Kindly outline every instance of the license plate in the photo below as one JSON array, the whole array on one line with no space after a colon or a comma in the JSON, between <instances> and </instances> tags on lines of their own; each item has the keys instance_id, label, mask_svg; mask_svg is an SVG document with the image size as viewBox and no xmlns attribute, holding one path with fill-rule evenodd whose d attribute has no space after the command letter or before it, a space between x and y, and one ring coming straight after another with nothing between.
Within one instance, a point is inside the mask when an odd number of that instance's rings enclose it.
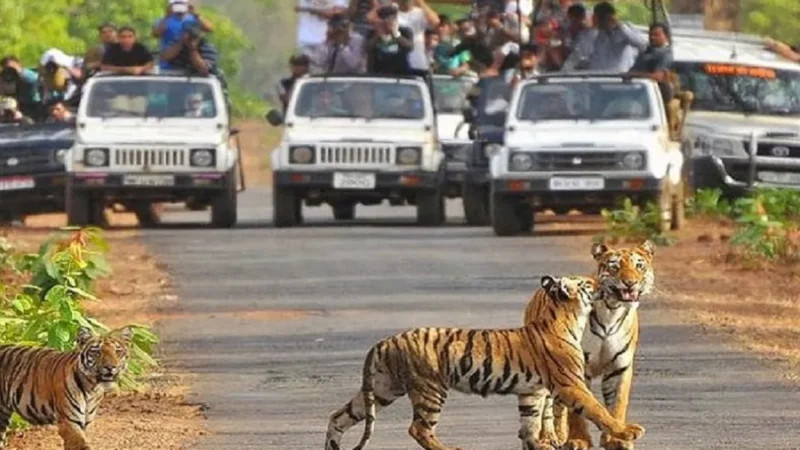
<instances>
[{"instance_id":1,"label":"license plate","mask_svg":"<svg viewBox=\"0 0 800 450\"><path fill-rule=\"evenodd\" d=\"M769 183L782 184L800 184L800 173L781 172L763 171L758 172L758 176L761 181Z\"/></svg>"},{"instance_id":2,"label":"license plate","mask_svg":"<svg viewBox=\"0 0 800 450\"><path fill-rule=\"evenodd\" d=\"M333 187L336 189L352 189L367 190L374 189L376 184L376 179L375 174L371 173L351 172L335 172L333 179Z\"/></svg>"},{"instance_id":3,"label":"license plate","mask_svg":"<svg viewBox=\"0 0 800 450\"><path fill-rule=\"evenodd\" d=\"M175 179L173 175L123 175L123 185L128 186L173 186L175 183Z\"/></svg>"},{"instance_id":4,"label":"license plate","mask_svg":"<svg viewBox=\"0 0 800 450\"><path fill-rule=\"evenodd\" d=\"M604 189L604 178L600 177L554 177L549 180L549 189L552 190L567 191L598 190Z\"/></svg>"},{"instance_id":5,"label":"license plate","mask_svg":"<svg viewBox=\"0 0 800 450\"><path fill-rule=\"evenodd\" d=\"M36 183L32 177L9 177L7 178L0 178L0 191L20 190L34 188Z\"/></svg>"}]
</instances>

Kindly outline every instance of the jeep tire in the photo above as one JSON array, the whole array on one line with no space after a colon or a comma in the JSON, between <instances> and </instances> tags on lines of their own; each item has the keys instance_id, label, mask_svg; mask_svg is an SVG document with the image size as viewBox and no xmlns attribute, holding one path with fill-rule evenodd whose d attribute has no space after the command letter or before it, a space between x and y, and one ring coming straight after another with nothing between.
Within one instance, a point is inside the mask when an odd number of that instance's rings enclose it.
<instances>
[{"instance_id":1,"label":"jeep tire","mask_svg":"<svg viewBox=\"0 0 800 450\"><path fill-rule=\"evenodd\" d=\"M342 203L337 203L332 206L334 218L335 220L340 221L353 220L355 216L356 205L351 202L340 202Z\"/></svg>"},{"instance_id":2,"label":"jeep tire","mask_svg":"<svg viewBox=\"0 0 800 450\"><path fill-rule=\"evenodd\" d=\"M437 226L442 225L445 221L445 199L441 192L438 188L431 191L420 191L417 195L416 199L417 219L418 224L424 226Z\"/></svg>"},{"instance_id":3,"label":"jeep tire","mask_svg":"<svg viewBox=\"0 0 800 450\"><path fill-rule=\"evenodd\" d=\"M516 235L522 232L528 224L524 220L519 207L521 200L513 197L505 196L498 194L492 194L490 203L491 221L492 227L495 235L503 237ZM532 214L529 227L533 225Z\"/></svg>"},{"instance_id":4,"label":"jeep tire","mask_svg":"<svg viewBox=\"0 0 800 450\"><path fill-rule=\"evenodd\" d=\"M463 193L462 198L464 213L467 225L472 226L487 226L490 224L489 203L489 193L485 187L464 183L462 190Z\"/></svg>"},{"instance_id":5,"label":"jeep tire","mask_svg":"<svg viewBox=\"0 0 800 450\"><path fill-rule=\"evenodd\" d=\"M67 222L68 226L96 226L103 227L107 226L105 215L104 206L102 202L92 198L88 192L83 192L74 189L72 182L68 180L66 190L65 207L67 215Z\"/></svg>"},{"instance_id":6,"label":"jeep tire","mask_svg":"<svg viewBox=\"0 0 800 450\"><path fill-rule=\"evenodd\" d=\"M147 203L142 203L134 205L133 211L141 227L154 227L160 224L160 216L155 204Z\"/></svg>"},{"instance_id":7,"label":"jeep tire","mask_svg":"<svg viewBox=\"0 0 800 450\"><path fill-rule=\"evenodd\" d=\"M273 182L273 223L275 227L280 228L295 226L301 224L303 220L302 213L302 200L291 189L283 188Z\"/></svg>"},{"instance_id":8,"label":"jeep tire","mask_svg":"<svg viewBox=\"0 0 800 450\"><path fill-rule=\"evenodd\" d=\"M233 168L226 173L225 180L225 185L222 192L213 199L211 205L211 223L214 228L232 228L236 226L238 213L237 206L238 195L236 181L236 173Z\"/></svg>"}]
</instances>

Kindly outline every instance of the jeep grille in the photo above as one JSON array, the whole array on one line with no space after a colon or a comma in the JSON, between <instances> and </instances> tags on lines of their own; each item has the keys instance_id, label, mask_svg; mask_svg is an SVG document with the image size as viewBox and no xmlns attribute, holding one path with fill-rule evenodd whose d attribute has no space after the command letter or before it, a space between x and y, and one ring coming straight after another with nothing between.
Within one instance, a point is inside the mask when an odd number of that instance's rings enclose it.
<instances>
[{"instance_id":1,"label":"jeep grille","mask_svg":"<svg viewBox=\"0 0 800 450\"><path fill-rule=\"evenodd\" d=\"M113 148L113 152L112 162L114 166L119 167L141 168L145 166L155 169L163 168L182 167L188 165L188 160L185 149L167 148Z\"/></svg>"},{"instance_id":2,"label":"jeep grille","mask_svg":"<svg viewBox=\"0 0 800 450\"><path fill-rule=\"evenodd\" d=\"M322 145L317 148L318 155L317 162L321 165L332 165L363 166L385 165L394 164L393 149L391 146L381 145L347 145L349 144L331 145Z\"/></svg>"},{"instance_id":3,"label":"jeep grille","mask_svg":"<svg viewBox=\"0 0 800 450\"><path fill-rule=\"evenodd\" d=\"M31 149L4 149L0 154L0 174L26 173L32 170L40 170L44 168L49 168L54 162L54 156L55 152L51 150Z\"/></svg>"},{"instance_id":4,"label":"jeep grille","mask_svg":"<svg viewBox=\"0 0 800 450\"><path fill-rule=\"evenodd\" d=\"M548 171L568 171L572 172L597 171L623 171L628 170L623 163L623 158L629 151L601 152L536 152L532 154L535 166L537 170Z\"/></svg>"}]
</instances>

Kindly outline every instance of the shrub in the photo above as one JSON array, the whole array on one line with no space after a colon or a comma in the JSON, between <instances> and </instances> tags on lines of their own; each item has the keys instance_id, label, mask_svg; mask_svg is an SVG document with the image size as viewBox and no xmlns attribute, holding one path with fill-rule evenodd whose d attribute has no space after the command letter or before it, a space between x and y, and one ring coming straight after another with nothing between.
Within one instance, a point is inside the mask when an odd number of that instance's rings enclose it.
<instances>
[{"instance_id":1,"label":"shrub","mask_svg":"<svg viewBox=\"0 0 800 450\"><path fill-rule=\"evenodd\" d=\"M639 242L648 239L659 245L668 245L672 243L672 239L662 233L660 226L660 210L655 203L648 202L643 209L633 203L630 198L625 198L618 209L611 210L603 209L601 213L605 221L607 230L605 234L596 237L595 241L630 242Z\"/></svg>"},{"instance_id":2,"label":"shrub","mask_svg":"<svg viewBox=\"0 0 800 450\"><path fill-rule=\"evenodd\" d=\"M83 306L84 301L100 301L93 295L95 280L110 275L111 271L105 256L109 248L99 229L88 228L74 231L69 235L57 234L52 236L41 245L37 253L19 253L5 240L0 240L0 268L5 276L0 279L0 344L12 344L30 346L44 346L63 351L74 350L77 331L83 325L98 334L108 332L108 327L86 315ZM124 390L139 389L141 385L137 379L158 363L152 358L152 348L158 339L148 328L133 324L134 334L128 371L120 377L120 388ZM20 283L13 283L8 279L24 280Z\"/></svg>"},{"instance_id":3,"label":"shrub","mask_svg":"<svg viewBox=\"0 0 800 450\"><path fill-rule=\"evenodd\" d=\"M800 225L800 192L791 190L767 189L758 191L747 197L738 199L734 205L734 215L737 225L736 232L731 240L731 244L747 258L764 258L772 260L782 260L794 262L800 260Z\"/></svg>"}]
</instances>

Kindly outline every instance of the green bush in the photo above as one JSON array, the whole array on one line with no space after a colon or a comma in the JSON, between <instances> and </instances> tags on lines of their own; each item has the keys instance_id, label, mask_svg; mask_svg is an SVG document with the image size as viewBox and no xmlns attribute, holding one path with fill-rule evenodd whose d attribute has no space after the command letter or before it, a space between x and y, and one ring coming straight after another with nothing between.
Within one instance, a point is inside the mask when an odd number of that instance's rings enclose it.
<instances>
[{"instance_id":1,"label":"green bush","mask_svg":"<svg viewBox=\"0 0 800 450\"><path fill-rule=\"evenodd\" d=\"M734 218L737 224L736 231L730 242L748 258L765 258L771 260L800 261L800 240L798 234L800 219L800 192L786 189L767 189L757 191L747 197L738 199L734 204L733 211Z\"/></svg>"},{"instance_id":2,"label":"green bush","mask_svg":"<svg viewBox=\"0 0 800 450\"><path fill-rule=\"evenodd\" d=\"M639 206L634 204L630 198L625 198L619 207L613 210L603 209L601 213L605 221L607 230L605 234L596 237L595 241L604 241L609 240L617 242L639 242L649 239L658 245L668 245L674 242L671 238L663 234L660 227L660 210L656 204L648 202L643 209Z\"/></svg>"},{"instance_id":3,"label":"green bush","mask_svg":"<svg viewBox=\"0 0 800 450\"><path fill-rule=\"evenodd\" d=\"M29 346L43 346L62 351L75 350L77 330L82 326L90 328L97 334L103 334L110 330L105 325L86 315L83 306L84 301L100 301L93 295L95 280L110 275L111 270L105 257L108 247L99 229L88 228L74 231L69 235L57 234L52 236L41 245L37 253L19 253L5 240L0 241L0 324L0 344L11 344ZM135 390L141 387L138 379L157 364L152 355L153 345L158 342L157 337L146 327L133 324L134 334L128 371L120 377L120 388L124 390ZM16 417L15 425L21 420Z\"/></svg>"}]
</instances>

